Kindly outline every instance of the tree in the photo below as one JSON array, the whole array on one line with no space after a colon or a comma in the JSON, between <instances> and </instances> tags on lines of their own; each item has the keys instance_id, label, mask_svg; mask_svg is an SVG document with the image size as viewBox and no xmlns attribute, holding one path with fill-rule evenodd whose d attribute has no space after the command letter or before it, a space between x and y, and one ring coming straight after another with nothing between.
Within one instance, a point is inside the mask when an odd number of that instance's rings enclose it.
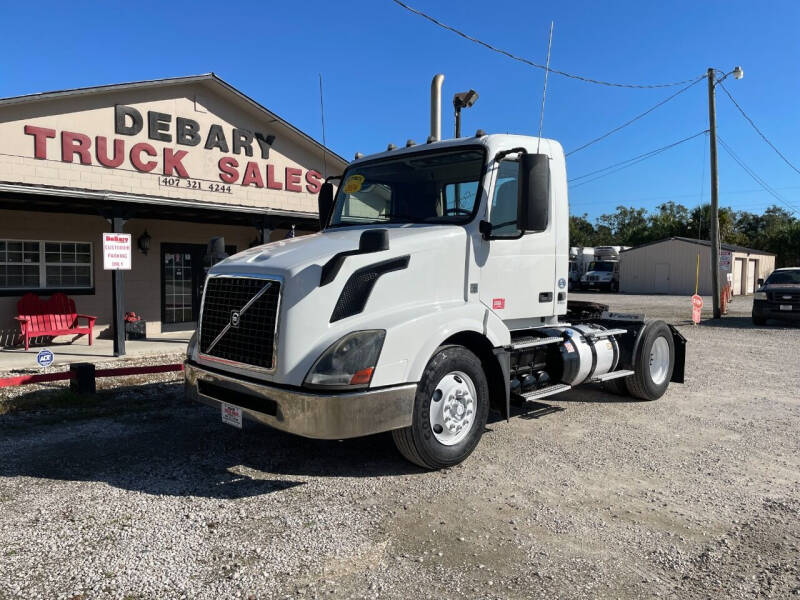
<instances>
[{"instance_id":1,"label":"tree","mask_svg":"<svg viewBox=\"0 0 800 600\"><path fill-rule=\"evenodd\" d=\"M623 245L634 246L649 241L647 237L648 232L647 213L646 209L642 208L626 207L620 205L616 207L616 212L611 214L603 214L597 219L598 225L603 225L608 228L619 245Z\"/></svg>"},{"instance_id":2,"label":"tree","mask_svg":"<svg viewBox=\"0 0 800 600\"><path fill-rule=\"evenodd\" d=\"M691 211L688 223L688 237L699 239L708 240L710 236L711 211L710 204L702 204ZM737 238L734 226L736 219L736 213L730 207L725 207L718 210L719 220L719 224L720 242L737 243Z\"/></svg>"},{"instance_id":3,"label":"tree","mask_svg":"<svg viewBox=\"0 0 800 600\"><path fill-rule=\"evenodd\" d=\"M689 211L684 205L674 203L672 200L657 206L657 211L649 216L649 232L648 236L651 241L673 237L685 236L689 235Z\"/></svg>"},{"instance_id":4,"label":"tree","mask_svg":"<svg viewBox=\"0 0 800 600\"><path fill-rule=\"evenodd\" d=\"M570 216L569 223L570 246L591 246L595 245L595 231L594 227L589 221L586 214L579 216Z\"/></svg>"}]
</instances>

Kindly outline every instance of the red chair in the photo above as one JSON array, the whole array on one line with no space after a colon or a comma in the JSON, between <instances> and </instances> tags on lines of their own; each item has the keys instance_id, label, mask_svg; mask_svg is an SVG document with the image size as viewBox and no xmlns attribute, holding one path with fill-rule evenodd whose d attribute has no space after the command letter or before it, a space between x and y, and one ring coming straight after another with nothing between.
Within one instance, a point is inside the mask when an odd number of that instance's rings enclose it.
<instances>
[{"instance_id":1,"label":"red chair","mask_svg":"<svg viewBox=\"0 0 800 600\"><path fill-rule=\"evenodd\" d=\"M46 301L32 293L27 293L19 300L17 305L19 314L15 319L19 322L22 336L25 342L25 350L29 349L30 339L42 336L53 336L77 334L76 339L82 335L88 335L89 346L92 345L93 327L97 317L77 313L74 301L62 293L55 293ZM82 319L86 319L86 325L82 326L78 323Z\"/></svg>"}]
</instances>

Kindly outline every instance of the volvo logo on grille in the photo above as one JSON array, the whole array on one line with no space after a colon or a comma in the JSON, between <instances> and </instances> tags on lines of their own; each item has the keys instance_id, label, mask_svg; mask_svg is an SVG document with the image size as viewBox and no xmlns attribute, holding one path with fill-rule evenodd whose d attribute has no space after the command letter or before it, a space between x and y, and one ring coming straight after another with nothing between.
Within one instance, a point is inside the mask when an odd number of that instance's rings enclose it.
<instances>
[{"instance_id":1,"label":"volvo logo on grille","mask_svg":"<svg viewBox=\"0 0 800 600\"><path fill-rule=\"evenodd\" d=\"M265 285L243 306L237 310L232 310L230 314L229 321L214 339L205 351L205 353L210 353L212 350L231 328L238 328L243 314L260 298L269 290L272 284L271 282Z\"/></svg>"}]
</instances>

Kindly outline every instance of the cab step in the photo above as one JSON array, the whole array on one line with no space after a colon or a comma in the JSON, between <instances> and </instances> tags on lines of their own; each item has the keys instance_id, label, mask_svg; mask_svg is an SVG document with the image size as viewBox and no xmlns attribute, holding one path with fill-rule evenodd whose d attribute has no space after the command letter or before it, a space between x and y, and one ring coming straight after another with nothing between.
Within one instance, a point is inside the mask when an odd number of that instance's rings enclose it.
<instances>
[{"instance_id":1,"label":"cab step","mask_svg":"<svg viewBox=\"0 0 800 600\"><path fill-rule=\"evenodd\" d=\"M591 334L591 337L596 338L610 337L617 335L622 335L627 333L626 329L617 328L619 329L610 329L598 331Z\"/></svg>"},{"instance_id":2,"label":"cab step","mask_svg":"<svg viewBox=\"0 0 800 600\"><path fill-rule=\"evenodd\" d=\"M519 394L515 394L526 401L535 400L549 396L569 390L572 386L565 384L557 384Z\"/></svg>"},{"instance_id":3,"label":"cab step","mask_svg":"<svg viewBox=\"0 0 800 600\"><path fill-rule=\"evenodd\" d=\"M504 348L507 350L512 351L525 349L540 346L560 343L564 341L564 338L560 336L546 337L527 336L515 340L509 345Z\"/></svg>"},{"instance_id":4,"label":"cab step","mask_svg":"<svg viewBox=\"0 0 800 600\"><path fill-rule=\"evenodd\" d=\"M634 370L617 370L619 371L614 371L592 378L590 382L597 383L607 381L615 379L629 376L634 374Z\"/></svg>"}]
</instances>

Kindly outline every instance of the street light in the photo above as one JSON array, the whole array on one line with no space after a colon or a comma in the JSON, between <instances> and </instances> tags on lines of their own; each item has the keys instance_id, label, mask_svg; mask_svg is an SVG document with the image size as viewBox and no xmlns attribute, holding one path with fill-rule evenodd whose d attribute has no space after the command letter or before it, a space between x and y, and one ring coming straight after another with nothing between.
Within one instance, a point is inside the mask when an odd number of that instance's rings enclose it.
<instances>
[{"instance_id":1,"label":"street light","mask_svg":"<svg viewBox=\"0 0 800 600\"><path fill-rule=\"evenodd\" d=\"M469 91L455 94L453 99L453 103L455 111L455 137L459 139L461 131L460 121L462 108L468 108L474 105L480 95L474 90L470 89Z\"/></svg>"},{"instance_id":2,"label":"street light","mask_svg":"<svg viewBox=\"0 0 800 600\"><path fill-rule=\"evenodd\" d=\"M733 70L716 79L717 69L709 68L707 72L709 104L709 130L711 173L711 210L710 237L712 264L712 290L713 318L718 320L721 316L721 288L719 278L719 257L720 251L719 218L717 159L716 126L715 89L716 84L721 82L731 74L739 81L745 75L741 66L736 66Z\"/></svg>"}]
</instances>

